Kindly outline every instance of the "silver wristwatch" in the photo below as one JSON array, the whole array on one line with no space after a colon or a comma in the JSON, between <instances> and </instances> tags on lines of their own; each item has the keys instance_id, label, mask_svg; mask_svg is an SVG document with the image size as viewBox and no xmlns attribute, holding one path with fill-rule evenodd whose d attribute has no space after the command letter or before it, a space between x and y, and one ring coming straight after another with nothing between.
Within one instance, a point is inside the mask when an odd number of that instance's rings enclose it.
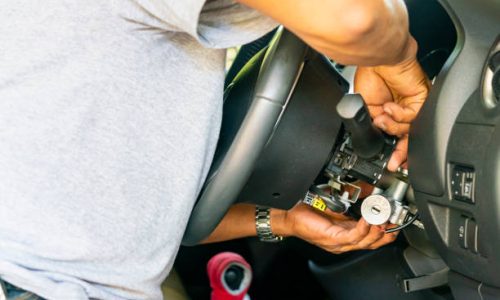
<instances>
[{"instance_id":1,"label":"silver wristwatch","mask_svg":"<svg viewBox=\"0 0 500 300\"><path fill-rule=\"evenodd\" d=\"M256 228L257 235L260 241L267 242L278 242L283 240L283 236L278 236L273 234L271 229L270 220L270 208L258 206L256 206L255 218Z\"/></svg>"}]
</instances>

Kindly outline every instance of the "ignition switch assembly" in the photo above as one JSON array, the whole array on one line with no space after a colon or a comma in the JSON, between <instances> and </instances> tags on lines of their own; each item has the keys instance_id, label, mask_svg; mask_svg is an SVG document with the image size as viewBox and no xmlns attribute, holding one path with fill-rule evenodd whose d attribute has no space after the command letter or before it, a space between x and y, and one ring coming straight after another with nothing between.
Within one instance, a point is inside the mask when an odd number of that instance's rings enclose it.
<instances>
[{"instance_id":1,"label":"ignition switch assembly","mask_svg":"<svg viewBox=\"0 0 500 300\"><path fill-rule=\"evenodd\" d=\"M388 222L399 226L386 230L386 232L396 231L413 224L423 229L422 223L418 219L416 207L405 202L405 196L409 188L407 172L401 169L393 173L386 171L387 164L394 150L397 141L396 137L386 135L372 124L369 112L361 95L357 94L346 94L337 105L337 112L343 122L344 128L344 134L340 136L335 145L331 158L324 169L324 174L328 182L313 185L306 194L303 202L322 211L329 209L338 213L347 213L351 206L357 203L362 191L359 180L375 186L373 194L365 198L361 206L361 214L369 224L380 225Z\"/></svg>"}]
</instances>

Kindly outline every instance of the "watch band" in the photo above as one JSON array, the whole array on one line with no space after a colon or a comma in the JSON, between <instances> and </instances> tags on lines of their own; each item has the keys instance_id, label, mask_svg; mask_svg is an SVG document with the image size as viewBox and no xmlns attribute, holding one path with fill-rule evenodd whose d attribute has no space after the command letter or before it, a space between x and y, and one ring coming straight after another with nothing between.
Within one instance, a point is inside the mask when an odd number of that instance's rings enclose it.
<instances>
[{"instance_id":1,"label":"watch band","mask_svg":"<svg viewBox=\"0 0 500 300\"><path fill-rule=\"evenodd\" d=\"M255 218L257 237L263 242L278 242L283 240L283 236L274 235L271 229L270 218L270 208L260 206L256 206Z\"/></svg>"}]
</instances>

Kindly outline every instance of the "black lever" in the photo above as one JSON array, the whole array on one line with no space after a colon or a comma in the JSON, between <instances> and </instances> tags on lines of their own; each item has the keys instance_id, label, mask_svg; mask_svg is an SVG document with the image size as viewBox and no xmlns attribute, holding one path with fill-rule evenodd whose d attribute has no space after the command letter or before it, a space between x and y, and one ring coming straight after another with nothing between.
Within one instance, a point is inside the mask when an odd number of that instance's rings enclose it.
<instances>
[{"instance_id":1,"label":"black lever","mask_svg":"<svg viewBox=\"0 0 500 300\"><path fill-rule=\"evenodd\" d=\"M353 151L360 157L367 159L373 158L382 152L385 144L383 133L373 125L368 110L362 97L360 94L346 94L337 105L337 112L343 121L345 128L351 135Z\"/></svg>"}]
</instances>

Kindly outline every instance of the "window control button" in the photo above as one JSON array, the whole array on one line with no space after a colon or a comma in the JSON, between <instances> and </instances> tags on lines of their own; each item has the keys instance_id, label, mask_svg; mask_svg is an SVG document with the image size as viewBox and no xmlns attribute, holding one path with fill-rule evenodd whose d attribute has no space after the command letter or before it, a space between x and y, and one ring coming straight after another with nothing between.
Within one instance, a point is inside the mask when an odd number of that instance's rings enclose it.
<instances>
[{"instance_id":1,"label":"window control button","mask_svg":"<svg viewBox=\"0 0 500 300\"><path fill-rule=\"evenodd\" d=\"M458 241L461 248L467 249L468 248L466 234L467 236L467 227L469 219L463 216L460 217L460 222L458 226L458 233L457 231L458 237Z\"/></svg>"},{"instance_id":2,"label":"window control button","mask_svg":"<svg viewBox=\"0 0 500 300\"><path fill-rule=\"evenodd\" d=\"M474 198L475 178L475 172L473 168L458 165L454 165L453 168L450 181L451 190L453 199L466 202L473 204L475 202Z\"/></svg>"},{"instance_id":3,"label":"window control button","mask_svg":"<svg viewBox=\"0 0 500 300\"><path fill-rule=\"evenodd\" d=\"M489 241L481 240L480 237L482 236L481 231L479 227L477 227L476 234L476 241L477 249L478 254L484 257L487 257L487 250L486 248L490 245Z\"/></svg>"},{"instance_id":4,"label":"window control button","mask_svg":"<svg viewBox=\"0 0 500 300\"><path fill-rule=\"evenodd\" d=\"M466 229L466 243L468 248L474 253L478 253L477 246L477 238L478 228L476 222L472 219L468 219Z\"/></svg>"}]
</instances>

